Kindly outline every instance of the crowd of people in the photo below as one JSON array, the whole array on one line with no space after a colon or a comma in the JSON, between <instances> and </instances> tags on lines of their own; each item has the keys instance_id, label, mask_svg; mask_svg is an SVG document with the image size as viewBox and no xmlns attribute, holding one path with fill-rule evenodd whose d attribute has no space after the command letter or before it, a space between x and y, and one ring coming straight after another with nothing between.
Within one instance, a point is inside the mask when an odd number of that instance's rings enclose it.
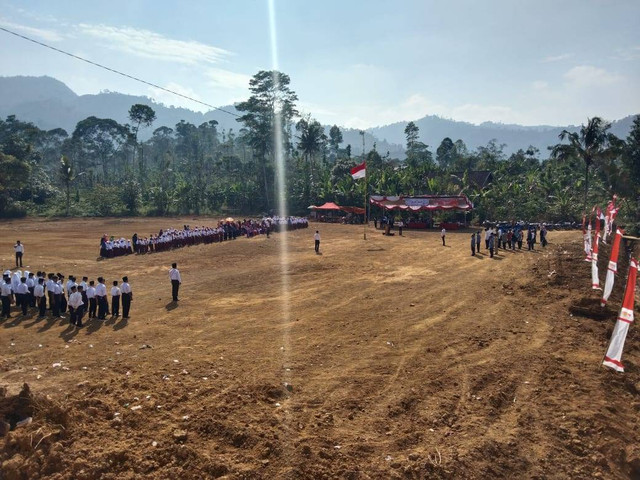
<instances>
[{"instance_id":1,"label":"crowd of people","mask_svg":"<svg viewBox=\"0 0 640 480\"><path fill-rule=\"evenodd\" d=\"M147 236L141 236L135 233L130 240L124 238L116 239L105 234L100 241L100 257L109 258L132 254L144 254L165 251L192 245L216 243L235 239L242 236L249 238L259 235L266 234L268 238L272 231L290 230L308 227L308 220L304 218L291 216L287 217L271 216L259 220L247 219L240 221L228 219L220 222L214 227L202 226L193 228L186 224L180 229L175 228L161 229L158 233Z\"/></svg>"},{"instance_id":2,"label":"crowd of people","mask_svg":"<svg viewBox=\"0 0 640 480\"><path fill-rule=\"evenodd\" d=\"M489 250L491 259L500 248L513 251L522 249L525 226L518 224L508 226L489 226L485 227L484 232L485 250ZM535 250L535 246L538 241L538 232L542 247L546 247L548 243L546 226L543 224L539 227L531 224L526 230L526 235L527 249L530 251ZM472 256L480 252L480 247L482 235L482 231L480 230L471 234L471 252Z\"/></svg>"},{"instance_id":3,"label":"crowd of people","mask_svg":"<svg viewBox=\"0 0 640 480\"><path fill-rule=\"evenodd\" d=\"M0 288L0 297L2 304L1 319L10 318L13 304L22 316L27 316L30 311L38 313L38 318L46 317L48 310L52 317L63 319L68 311L71 326L83 327L83 318L86 312L91 319L105 320L108 314L115 318L120 317L120 307L122 303L122 317L128 320L133 294L127 276L123 277L120 285L116 279L109 290L111 300L111 312L109 308L108 293L105 278L97 277L97 283L85 276L80 279L71 274L65 282L65 276L60 273L34 272L15 270L6 270L3 274L3 279Z\"/></svg>"}]
</instances>

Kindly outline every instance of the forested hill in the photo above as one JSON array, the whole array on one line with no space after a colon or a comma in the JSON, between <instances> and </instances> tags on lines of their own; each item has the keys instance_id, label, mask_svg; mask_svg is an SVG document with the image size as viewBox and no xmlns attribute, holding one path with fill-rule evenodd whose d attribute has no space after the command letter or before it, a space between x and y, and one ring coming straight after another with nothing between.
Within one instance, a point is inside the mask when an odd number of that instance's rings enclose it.
<instances>
[{"instance_id":1,"label":"forested hill","mask_svg":"<svg viewBox=\"0 0 640 480\"><path fill-rule=\"evenodd\" d=\"M135 104L145 104L153 107L157 117L152 128L140 131L140 137L144 140L150 137L153 130L160 126L174 127L181 119L196 125L212 120L219 121L219 131L232 129L238 131L240 126L235 117L218 110L202 113L183 108L167 107L146 97L129 95L113 92L104 92L92 95L77 95L63 83L50 77L0 77L0 119L12 114L24 121L29 121L46 130L61 127L71 134L78 122L90 116L113 119L122 124L128 123L127 114L130 107ZM431 116L426 116L413 122L419 127L421 140L434 152L444 137L449 137L453 140L462 139L470 150L485 145L494 138L500 144L506 144L505 153L509 154L532 145L540 149L544 156L548 146L558 143L558 134L563 129L575 130L579 127L567 127L506 125L488 122L478 125ZM377 151L383 156L389 151L391 158L402 158L404 154L403 146L405 142L404 128L407 122L399 122L389 125L368 129L365 138L365 147L368 152L375 142ZM360 155L362 151L362 138L356 129L343 129L344 145L351 144L353 155ZM613 122L611 132L624 139L630 131L632 116ZM233 106L223 106L226 111L237 112Z\"/></svg>"},{"instance_id":2,"label":"forested hill","mask_svg":"<svg viewBox=\"0 0 640 480\"><path fill-rule=\"evenodd\" d=\"M492 139L496 139L499 144L506 144L505 153L511 153L531 145L538 148L542 152L543 158L546 154L547 147L558 143L558 135L564 129L571 131L578 131L580 126L531 126L511 125L488 122L476 125L470 123L446 119L436 116L426 116L418 120L414 120L415 125L419 128L421 141L426 143L434 152L444 137L448 137L455 141L461 138L470 150L485 145ZM392 143L403 143L405 137L404 130L408 122L398 122L389 125L367 129L367 131L374 136ZM634 115L613 122L610 132L621 138L626 138L632 126Z\"/></svg>"}]
</instances>

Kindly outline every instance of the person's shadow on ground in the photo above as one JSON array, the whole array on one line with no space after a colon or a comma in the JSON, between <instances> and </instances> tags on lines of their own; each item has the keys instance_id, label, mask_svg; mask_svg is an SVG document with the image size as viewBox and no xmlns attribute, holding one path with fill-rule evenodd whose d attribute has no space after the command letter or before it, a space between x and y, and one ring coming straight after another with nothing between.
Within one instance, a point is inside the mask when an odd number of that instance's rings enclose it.
<instances>
[{"instance_id":1,"label":"person's shadow on ground","mask_svg":"<svg viewBox=\"0 0 640 480\"><path fill-rule=\"evenodd\" d=\"M170 301L165 307L167 311L171 311L177 308L178 306L178 302L174 301Z\"/></svg>"},{"instance_id":2,"label":"person's shadow on ground","mask_svg":"<svg viewBox=\"0 0 640 480\"><path fill-rule=\"evenodd\" d=\"M115 323L113 326L113 330L115 331L120 330L128 326L128 320L125 318L120 318L119 322Z\"/></svg>"}]
</instances>

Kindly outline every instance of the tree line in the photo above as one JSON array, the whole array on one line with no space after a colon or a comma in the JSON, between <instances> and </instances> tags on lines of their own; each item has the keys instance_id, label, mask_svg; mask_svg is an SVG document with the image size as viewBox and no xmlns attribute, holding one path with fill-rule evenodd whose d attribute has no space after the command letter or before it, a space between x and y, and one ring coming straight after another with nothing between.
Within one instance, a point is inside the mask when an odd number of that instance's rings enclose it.
<instances>
[{"instance_id":1,"label":"tree line","mask_svg":"<svg viewBox=\"0 0 640 480\"><path fill-rule=\"evenodd\" d=\"M335 125L327 131L315 118L297 112L297 95L291 88L289 75L275 71L260 71L249 81L250 97L235 106L240 113L237 129L220 130L215 120L196 125L183 121L173 126L155 126L156 114L150 106L136 104L129 109L127 124L91 116L79 122L72 133L59 128L46 131L12 116L0 121L0 216L47 215L97 216L231 213L258 214L274 210L276 197L275 128L280 128L278 137L282 139L286 176L285 188L291 213L304 214L309 205L332 201L345 205L362 205L365 182L352 180L349 169L366 159L368 192L386 195L465 194L474 202L474 220L576 221L595 204L605 205L614 193L622 198L620 218L636 227L640 224L640 117L636 117L628 137L622 140L609 132L610 124L598 117L591 118L578 132L562 132L557 145L550 145L547 153L528 146L507 157L503 146L494 141L470 151L462 140L443 139L435 149L421 142L419 129L412 121L406 125L406 159L390 158L389 153L378 152L375 144L365 153L358 146L344 145L341 129ZM488 185L479 185L472 172L490 171L493 179ZM140 131L153 128L150 139L140 141Z\"/></svg>"}]
</instances>

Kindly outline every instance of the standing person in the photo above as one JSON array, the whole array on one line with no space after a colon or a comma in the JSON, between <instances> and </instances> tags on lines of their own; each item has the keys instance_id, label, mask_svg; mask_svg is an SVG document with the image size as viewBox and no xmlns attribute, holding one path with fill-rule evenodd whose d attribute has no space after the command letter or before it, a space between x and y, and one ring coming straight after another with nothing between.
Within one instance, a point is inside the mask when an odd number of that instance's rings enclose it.
<instances>
[{"instance_id":1,"label":"standing person","mask_svg":"<svg viewBox=\"0 0 640 480\"><path fill-rule=\"evenodd\" d=\"M77 304L76 309L76 323L75 323L77 327L83 327L82 319L86 308L86 304L84 301L84 289L82 285L76 286L77 292L74 294L79 296L80 300L78 303L77 296L75 302Z\"/></svg>"},{"instance_id":2,"label":"standing person","mask_svg":"<svg viewBox=\"0 0 640 480\"><path fill-rule=\"evenodd\" d=\"M108 311L107 292L103 277L98 277L98 284L95 290L98 306L98 320L104 320L109 312Z\"/></svg>"},{"instance_id":3,"label":"standing person","mask_svg":"<svg viewBox=\"0 0 640 480\"><path fill-rule=\"evenodd\" d=\"M320 235L318 230L317 229L314 235L315 247L315 253L317 254L319 253L320 243Z\"/></svg>"},{"instance_id":4,"label":"standing person","mask_svg":"<svg viewBox=\"0 0 640 480\"><path fill-rule=\"evenodd\" d=\"M77 317L77 302L82 302L81 298L78 294L76 285L72 285L68 291L68 297L69 295L68 304L68 308L70 316L70 324L75 326Z\"/></svg>"},{"instance_id":5,"label":"standing person","mask_svg":"<svg viewBox=\"0 0 640 480\"><path fill-rule=\"evenodd\" d=\"M53 311L54 302L55 282L53 279L54 278L54 274L53 273L49 273L48 275L48 279L46 283L46 291L48 296L49 304L49 310Z\"/></svg>"},{"instance_id":6,"label":"standing person","mask_svg":"<svg viewBox=\"0 0 640 480\"><path fill-rule=\"evenodd\" d=\"M398 223L399 232L399 236L403 236L402 235L404 224L404 223L402 219L401 217Z\"/></svg>"},{"instance_id":7,"label":"standing person","mask_svg":"<svg viewBox=\"0 0 640 480\"><path fill-rule=\"evenodd\" d=\"M29 304L29 292L25 277L21 277L20 283L17 287L15 292L16 302L16 306L20 306L22 310L22 315L27 316L27 308Z\"/></svg>"},{"instance_id":8,"label":"standing person","mask_svg":"<svg viewBox=\"0 0 640 480\"><path fill-rule=\"evenodd\" d=\"M0 289L0 296L2 304L2 317L10 318L10 306L14 301L13 292L11 284L11 280L10 276L5 276Z\"/></svg>"},{"instance_id":9,"label":"standing person","mask_svg":"<svg viewBox=\"0 0 640 480\"><path fill-rule=\"evenodd\" d=\"M96 288L94 287L95 281L91 280L87 289L86 295L88 300L88 318L95 318L96 316L97 303L96 298Z\"/></svg>"},{"instance_id":10,"label":"standing person","mask_svg":"<svg viewBox=\"0 0 640 480\"><path fill-rule=\"evenodd\" d=\"M29 272L28 277L26 282L29 292L28 302L29 300L29 306L34 307L36 306L35 298L34 293L36 282L35 276L33 272Z\"/></svg>"},{"instance_id":11,"label":"standing person","mask_svg":"<svg viewBox=\"0 0 640 480\"><path fill-rule=\"evenodd\" d=\"M172 263L172 267L169 271L169 276L171 281L172 287L172 293L173 301L175 302L179 301L178 297L179 289L181 282L181 277L180 273L177 268L177 263Z\"/></svg>"},{"instance_id":12,"label":"standing person","mask_svg":"<svg viewBox=\"0 0 640 480\"><path fill-rule=\"evenodd\" d=\"M478 230L476 234L476 252L479 253L480 253L481 235L481 230Z\"/></svg>"},{"instance_id":13,"label":"standing person","mask_svg":"<svg viewBox=\"0 0 640 480\"><path fill-rule=\"evenodd\" d=\"M111 288L112 304L112 316L117 318L119 315L120 298L121 292L120 288L118 286L118 282L113 280L113 287Z\"/></svg>"},{"instance_id":14,"label":"standing person","mask_svg":"<svg viewBox=\"0 0 640 480\"><path fill-rule=\"evenodd\" d=\"M548 244L547 239L547 231L546 226L544 223L540 231L540 238L541 244L543 248Z\"/></svg>"},{"instance_id":15,"label":"standing person","mask_svg":"<svg viewBox=\"0 0 640 480\"><path fill-rule=\"evenodd\" d=\"M62 286L59 282L58 277L54 275L53 277L54 285L53 316L56 318L65 318L61 315L60 306L61 308Z\"/></svg>"},{"instance_id":16,"label":"standing person","mask_svg":"<svg viewBox=\"0 0 640 480\"><path fill-rule=\"evenodd\" d=\"M490 258L493 258L494 254L494 242L495 242L493 233L491 233L488 243L489 245Z\"/></svg>"},{"instance_id":17,"label":"standing person","mask_svg":"<svg viewBox=\"0 0 640 480\"><path fill-rule=\"evenodd\" d=\"M443 246L446 246L445 243L446 228L445 230L444 226L441 231L442 243Z\"/></svg>"},{"instance_id":18,"label":"standing person","mask_svg":"<svg viewBox=\"0 0 640 480\"><path fill-rule=\"evenodd\" d=\"M17 242L14 246L16 265L16 267L21 267L23 266L22 257L23 259L24 250L24 246L19 239Z\"/></svg>"},{"instance_id":19,"label":"standing person","mask_svg":"<svg viewBox=\"0 0 640 480\"><path fill-rule=\"evenodd\" d=\"M46 310L46 304L44 284L44 278L38 278L38 282L34 289L34 296L36 301L36 305L39 310L39 317L45 316Z\"/></svg>"},{"instance_id":20,"label":"standing person","mask_svg":"<svg viewBox=\"0 0 640 480\"><path fill-rule=\"evenodd\" d=\"M476 235L477 234L473 233L472 232L471 237L471 255L474 256L475 256Z\"/></svg>"},{"instance_id":21,"label":"standing person","mask_svg":"<svg viewBox=\"0 0 640 480\"><path fill-rule=\"evenodd\" d=\"M489 243L490 233L489 227L485 227L485 250L488 250L489 248Z\"/></svg>"},{"instance_id":22,"label":"standing person","mask_svg":"<svg viewBox=\"0 0 640 480\"><path fill-rule=\"evenodd\" d=\"M123 312L123 319L129 319L129 312L132 299L133 298L131 286L128 282L128 277L126 276L122 278L123 283L121 285L122 300Z\"/></svg>"}]
</instances>

